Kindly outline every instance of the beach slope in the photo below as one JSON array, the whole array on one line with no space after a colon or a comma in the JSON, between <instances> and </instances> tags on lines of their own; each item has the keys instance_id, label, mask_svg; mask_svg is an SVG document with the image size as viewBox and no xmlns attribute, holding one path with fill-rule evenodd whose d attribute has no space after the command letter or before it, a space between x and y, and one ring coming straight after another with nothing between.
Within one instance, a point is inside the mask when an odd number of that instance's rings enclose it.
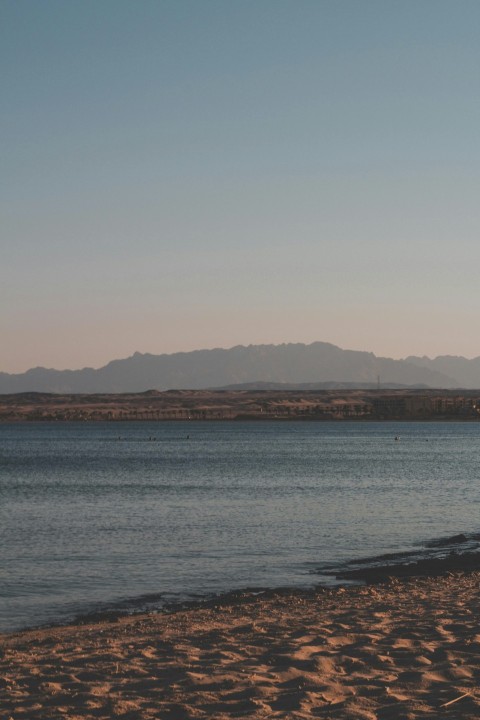
<instances>
[{"instance_id":1,"label":"beach slope","mask_svg":"<svg viewBox=\"0 0 480 720\"><path fill-rule=\"evenodd\" d=\"M2 718L18 720L70 720L198 718L335 718L375 720L449 717L467 720L480 717L480 573L473 572L434 578L393 580L379 585L307 591L273 591L259 595L244 594L169 613L143 615L0 636L0 706Z\"/></svg>"}]
</instances>

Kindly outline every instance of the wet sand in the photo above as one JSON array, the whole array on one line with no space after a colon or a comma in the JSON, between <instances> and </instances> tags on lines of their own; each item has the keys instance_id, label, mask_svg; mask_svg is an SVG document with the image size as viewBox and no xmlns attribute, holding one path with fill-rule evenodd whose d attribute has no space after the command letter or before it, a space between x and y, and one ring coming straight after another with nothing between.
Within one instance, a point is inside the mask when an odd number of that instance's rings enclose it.
<instances>
[{"instance_id":1,"label":"wet sand","mask_svg":"<svg viewBox=\"0 0 480 720\"><path fill-rule=\"evenodd\" d=\"M433 578L391 580L385 584L309 591L277 591L255 596L226 597L213 603L168 614L147 614L88 624L38 630L0 636L0 717L4 720L67 720L121 718L128 720L203 718L348 718L354 720L433 718L479 719L480 711L480 573L472 572Z\"/></svg>"}]
</instances>

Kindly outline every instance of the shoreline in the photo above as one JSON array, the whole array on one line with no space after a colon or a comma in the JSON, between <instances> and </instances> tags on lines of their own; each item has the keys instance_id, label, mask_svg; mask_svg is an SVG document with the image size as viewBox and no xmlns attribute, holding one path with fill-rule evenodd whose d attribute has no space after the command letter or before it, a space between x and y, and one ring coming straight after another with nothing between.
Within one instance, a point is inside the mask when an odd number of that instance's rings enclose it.
<instances>
[{"instance_id":1,"label":"shoreline","mask_svg":"<svg viewBox=\"0 0 480 720\"><path fill-rule=\"evenodd\" d=\"M204 424L248 422L257 423L305 423L309 424L320 423L350 424L359 423L363 424L376 423L394 424L413 423L423 424L432 423L439 424L448 423L463 424L480 423L480 417L458 417L440 416L416 417L412 416L387 418L377 417L340 417L336 416L326 417L322 416L316 417L261 417L253 416L238 416L231 418L212 418L200 419L196 418L172 419L157 419L153 420L132 418L126 419L117 419L99 418L82 420L80 419L38 418L0 419L0 425L15 425L50 424L54 425L63 424L92 424L120 425L129 423L140 424L187 424L192 422Z\"/></svg>"},{"instance_id":2,"label":"shoreline","mask_svg":"<svg viewBox=\"0 0 480 720\"><path fill-rule=\"evenodd\" d=\"M480 421L480 390L402 389L343 388L317 389L310 388L258 389L176 390L123 393L74 393L60 394L40 392L0 394L0 421L89 421L121 422L128 421L233 421L297 420L318 422L341 421L426 421Z\"/></svg>"},{"instance_id":3,"label":"shoreline","mask_svg":"<svg viewBox=\"0 0 480 720\"><path fill-rule=\"evenodd\" d=\"M355 558L335 564L320 564L311 574L311 582L297 585L246 586L209 593L204 595L192 594L174 600L166 598L164 593L150 593L121 601L104 602L90 610L81 610L71 616L16 628L10 631L0 631L0 641L3 636L39 631L47 631L62 627L90 625L105 622L114 622L143 615L156 614L172 615L179 612L200 610L260 597L264 599L283 594L309 595L316 592L379 585L395 580L402 580L426 578L434 579L455 573L467 573L480 572L480 533L462 533L431 540L415 549L374 556Z\"/></svg>"},{"instance_id":4,"label":"shoreline","mask_svg":"<svg viewBox=\"0 0 480 720\"><path fill-rule=\"evenodd\" d=\"M480 611L480 571L450 573L440 577L404 578L373 585L297 590L272 590L258 595L239 593L213 599L205 604L168 612L140 614L90 623L51 627L0 635L0 688L4 697L0 707L17 720L42 720L46 717L85 720L113 718L213 718L223 720L235 717L264 718L343 718L374 720L451 717L467 720L480 717L480 635L477 621Z\"/></svg>"}]
</instances>

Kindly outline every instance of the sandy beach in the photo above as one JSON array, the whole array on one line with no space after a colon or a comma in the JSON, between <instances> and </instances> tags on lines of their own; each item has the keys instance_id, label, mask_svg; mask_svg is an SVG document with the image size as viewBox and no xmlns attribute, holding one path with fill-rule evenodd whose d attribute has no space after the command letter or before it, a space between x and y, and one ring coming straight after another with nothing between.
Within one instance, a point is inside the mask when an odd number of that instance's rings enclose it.
<instances>
[{"instance_id":1,"label":"sandy beach","mask_svg":"<svg viewBox=\"0 0 480 720\"><path fill-rule=\"evenodd\" d=\"M273 591L256 596L245 594L174 612L115 618L107 621L28 631L0 637L1 672L0 689L2 720L53 720L64 718L71 720L182 718L335 718L375 720L449 717L466 720L480 717L480 573L473 572L434 578L392 580L384 584L308 591Z\"/></svg>"}]
</instances>

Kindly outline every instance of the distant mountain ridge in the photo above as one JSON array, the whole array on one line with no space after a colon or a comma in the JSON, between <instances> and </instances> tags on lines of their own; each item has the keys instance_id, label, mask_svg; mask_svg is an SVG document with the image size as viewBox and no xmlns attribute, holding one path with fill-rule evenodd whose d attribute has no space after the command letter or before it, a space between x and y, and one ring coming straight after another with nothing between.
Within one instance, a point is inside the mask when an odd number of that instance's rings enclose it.
<instances>
[{"instance_id":1,"label":"distant mountain ridge","mask_svg":"<svg viewBox=\"0 0 480 720\"><path fill-rule=\"evenodd\" d=\"M444 355L431 359L425 356L421 357L413 356L406 357L406 361L417 366L445 374L456 379L458 384L462 387L467 388L480 388L480 356L470 359L460 356L452 356Z\"/></svg>"},{"instance_id":2,"label":"distant mountain ridge","mask_svg":"<svg viewBox=\"0 0 480 720\"><path fill-rule=\"evenodd\" d=\"M480 388L480 357L470 360L445 356L433 360L413 356L403 360L378 357L369 352L342 349L330 343L316 342L308 345L302 344L262 345L237 346L230 349L217 349L157 355L136 353L131 357L112 361L100 369L58 370L37 367L21 374L0 373L0 393L39 392L68 393L107 393L142 392L151 389L161 390L176 389L198 389L257 383L266 383L286 385L335 383L362 386L380 384L381 388L404 386L447 388Z\"/></svg>"}]
</instances>

